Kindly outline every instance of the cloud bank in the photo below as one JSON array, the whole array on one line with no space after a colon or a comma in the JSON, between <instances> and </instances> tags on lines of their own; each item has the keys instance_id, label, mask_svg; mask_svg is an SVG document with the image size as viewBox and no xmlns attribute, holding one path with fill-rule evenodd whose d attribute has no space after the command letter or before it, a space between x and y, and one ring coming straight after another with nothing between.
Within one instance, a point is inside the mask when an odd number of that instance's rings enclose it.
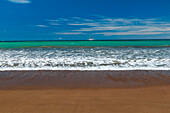
<instances>
[{"instance_id":1,"label":"cloud bank","mask_svg":"<svg viewBox=\"0 0 170 113\"><path fill-rule=\"evenodd\" d=\"M35 25L38 27L47 27L49 26L43 25Z\"/></svg>"},{"instance_id":2,"label":"cloud bank","mask_svg":"<svg viewBox=\"0 0 170 113\"><path fill-rule=\"evenodd\" d=\"M170 34L170 22L162 19L150 18L145 19L135 18L116 18L101 16L97 16L99 17L91 17L87 18L77 17L64 18L50 19L47 20L49 25L47 25L55 28L53 29L57 29L55 33L55 34L60 35L94 35L113 36L117 35L121 36L130 35L136 36L134 35L155 35Z\"/></svg>"},{"instance_id":3,"label":"cloud bank","mask_svg":"<svg viewBox=\"0 0 170 113\"><path fill-rule=\"evenodd\" d=\"M26 4L31 3L31 1L29 0L9 0L7 1L15 3Z\"/></svg>"}]
</instances>

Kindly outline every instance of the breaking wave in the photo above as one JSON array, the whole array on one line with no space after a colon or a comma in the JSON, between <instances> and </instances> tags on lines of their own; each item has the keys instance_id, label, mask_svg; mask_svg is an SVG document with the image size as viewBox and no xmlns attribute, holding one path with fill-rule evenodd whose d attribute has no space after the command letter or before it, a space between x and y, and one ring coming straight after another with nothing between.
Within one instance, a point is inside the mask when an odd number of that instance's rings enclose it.
<instances>
[{"instance_id":1,"label":"breaking wave","mask_svg":"<svg viewBox=\"0 0 170 113\"><path fill-rule=\"evenodd\" d=\"M170 47L154 48L137 48L133 47L121 48L101 47L97 47L95 48L38 48L16 49L0 49L0 70L55 70L134 70L153 69L170 70Z\"/></svg>"}]
</instances>

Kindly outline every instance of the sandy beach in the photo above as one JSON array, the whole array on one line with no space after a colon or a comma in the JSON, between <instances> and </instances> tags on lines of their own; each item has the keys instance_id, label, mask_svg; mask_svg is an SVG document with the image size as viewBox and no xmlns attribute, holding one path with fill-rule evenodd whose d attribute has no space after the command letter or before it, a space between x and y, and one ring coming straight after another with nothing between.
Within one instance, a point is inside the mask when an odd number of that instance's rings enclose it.
<instances>
[{"instance_id":1,"label":"sandy beach","mask_svg":"<svg viewBox=\"0 0 170 113\"><path fill-rule=\"evenodd\" d=\"M159 71L6 71L0 72L0 113L169 113L170 111L170 71Z\"/></svg>"}]
</instances>

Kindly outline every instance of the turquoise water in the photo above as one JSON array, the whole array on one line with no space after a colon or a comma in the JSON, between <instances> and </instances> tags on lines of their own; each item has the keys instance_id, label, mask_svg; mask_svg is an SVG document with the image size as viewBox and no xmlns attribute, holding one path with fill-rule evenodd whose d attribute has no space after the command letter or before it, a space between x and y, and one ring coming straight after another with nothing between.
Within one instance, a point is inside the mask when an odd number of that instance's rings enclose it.
<instances>
[{"instance_id":1,"label":"turquoise water","mask_svg":"<svg viewBox=\"0 0 170 113\"><path fill-rule=\"evenodd\" d=\"M148 46L152 47L153 46L170 46L170 40L149 40L147 41L33 41L17 42L0 42L0 48L18 48L35 47L49 47L47 46L52 47L50 46L55 47L81 47L79 46L86 47L116 47L133 46L131 47L137 46L141 47Z\"/></svg>"},{"instance_id":2,"label":"turquoise water","mask_svg":"<svg viewBox=\"0 0 170 113\"><path fill-rule=\"evenodd\" d=\"M170 70L170 40L150 40L146 41L47 41L13 42L0 42L0 70L144 70L157 69L164 70Z\"/></svg>"}]
</instances>

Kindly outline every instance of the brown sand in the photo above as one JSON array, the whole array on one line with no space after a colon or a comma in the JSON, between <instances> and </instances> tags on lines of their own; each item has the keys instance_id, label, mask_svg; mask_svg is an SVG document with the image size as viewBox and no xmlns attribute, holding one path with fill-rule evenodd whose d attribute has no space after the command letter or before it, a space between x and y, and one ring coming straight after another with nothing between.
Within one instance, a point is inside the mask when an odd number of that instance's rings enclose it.
<instances>
[{"instance_id":1,"label":"brown sand","mask_svg":"<svg viewBox=\"0 0 170 113\"><path fill-rule=\"evenodd\" d=\"M127 71L93 72L89 72L59 71L40 71L28 72L24 71L22 72L17 71L13 72L0 72L0 113L170 113L170 85L169 71Z\"/></svg>"}]
</instances>

